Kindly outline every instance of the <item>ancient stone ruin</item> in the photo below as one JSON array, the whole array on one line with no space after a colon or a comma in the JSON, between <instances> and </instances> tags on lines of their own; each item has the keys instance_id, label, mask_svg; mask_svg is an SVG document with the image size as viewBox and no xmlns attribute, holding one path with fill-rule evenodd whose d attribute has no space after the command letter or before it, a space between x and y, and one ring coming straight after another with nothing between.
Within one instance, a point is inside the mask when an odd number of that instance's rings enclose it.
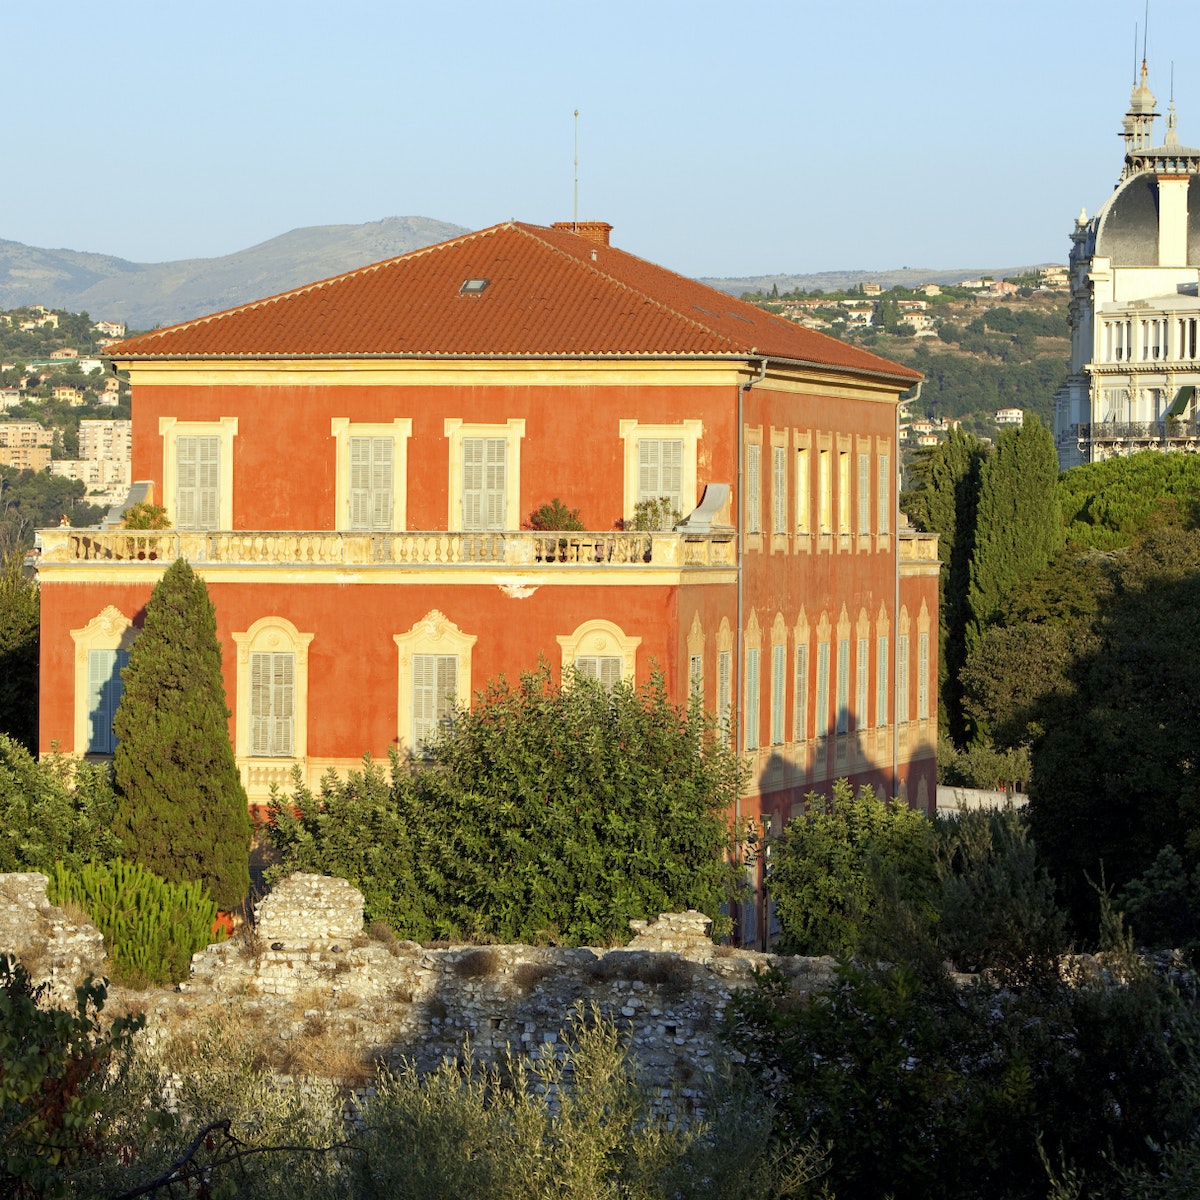
<instances>
[{"instance_id":1,"label":"ancient stone ruin","mask_svg":"<svg viewBox=\"0 0 1200 1200\"><path fill-rule=\"evenodd\" d=\"M755 972L772 963L785 972L800 991L826 986L832 977L833 960L779 957L717 946L707 937L708 919L699 913L666 914L651 922L632 922L634 937L628 946L612 949L458 945L423 947L417 943L363 933L363 895L344 880L297 873L280 882L256 907L254 931L232 941L214 944L194 956L190 978L175 991L122 996L128 1007L147 1009L149 1032L218 1011L244 1020L272 1049L271 1059L283 1074L350 1076L347 1062L357 1063L363 1078L377 1060L393 1067L408 1059L425 1071L460 1053L467 1038L477 1060L499 1059L506 1051L555 1051L577 1005L609 1016L628 1036L645 1080L664 1095L674 1090L687 1100L718 1052L718 1030L732 994L753 984ZM29 923L16 912L8 890L0 890L0 930ZM16 891L45 905L44 876L8 876L3 879L42 879L41 887ZM84 944L64 929L47 936L47 944ZM49 930L58 928L51 916L42 917ZM98 950L98 933L87 944Z\"/></svg>"}]
</instances>

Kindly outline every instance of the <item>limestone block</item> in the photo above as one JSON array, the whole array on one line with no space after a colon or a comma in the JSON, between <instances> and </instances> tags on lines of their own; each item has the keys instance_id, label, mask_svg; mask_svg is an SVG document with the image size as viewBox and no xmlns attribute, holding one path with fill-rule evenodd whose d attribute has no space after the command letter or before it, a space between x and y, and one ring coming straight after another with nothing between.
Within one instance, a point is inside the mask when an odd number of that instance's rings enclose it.
<instances>
[{"instance_id":1,"label":"limestone block","mask_svg":"<svg viewBox=\"0 0 1200 1200\"><path fill-rule=\"evenodd\" d=\"M361 892L344 879L297 872L281 882L255 906L256 929L259 939L268 944L278 943L284 947L303 947L315 942L347 942L362 933L364 900Z\"/></svg>"}]
</instances>

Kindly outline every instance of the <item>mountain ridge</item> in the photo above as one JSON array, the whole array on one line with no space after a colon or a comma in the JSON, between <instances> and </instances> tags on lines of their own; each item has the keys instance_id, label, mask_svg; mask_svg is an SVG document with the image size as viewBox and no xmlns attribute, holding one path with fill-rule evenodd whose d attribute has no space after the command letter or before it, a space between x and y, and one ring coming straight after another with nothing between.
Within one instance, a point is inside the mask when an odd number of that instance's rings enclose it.
<instances>
[{"instance_id":1,"label":"mountain ridge","mask_svg":"<svg viewBox=\"0 0 1200 1200\"><path fill-rule=\"evenodd\" d=\"M357 224L301 227L237 252L213 258L193 258L160 263L137 263L114 256L75 250L39 248L0 238L0 310L42 304L48 308L87 313L97 320L124 321L131 330L169 325L258 300L471 232L462 226L416 215ZM904 268L881 271L835 271L699 278L700 282L735 296L747 291L837 290L867 281L912 287L925 283L953 283L982 274L998 277L1031 271L1033 267L951 269Z\"/></svg>"}]
</instances>

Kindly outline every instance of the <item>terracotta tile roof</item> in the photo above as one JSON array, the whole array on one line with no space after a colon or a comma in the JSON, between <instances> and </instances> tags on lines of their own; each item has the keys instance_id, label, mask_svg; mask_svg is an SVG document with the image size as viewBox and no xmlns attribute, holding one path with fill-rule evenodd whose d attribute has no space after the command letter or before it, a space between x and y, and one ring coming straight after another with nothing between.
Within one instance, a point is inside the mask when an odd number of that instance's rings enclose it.
<instances>
[{"instance_id":1,"label":"terracotta tile roof","mask_svg":"<svg viewBox=\"0 0 1200 1200\"><path fill-rule=\"evenodd\" d=\"M500 225L243 306L128 339L107 351L116 360L344 357L633 357L646 356L786 359L889 377L905 386L921 377L917 372L777 316L619 250L571 231L512 222ZM488 280L479 294L463 294L466 280Z\"/></svg>"}]
</instances>

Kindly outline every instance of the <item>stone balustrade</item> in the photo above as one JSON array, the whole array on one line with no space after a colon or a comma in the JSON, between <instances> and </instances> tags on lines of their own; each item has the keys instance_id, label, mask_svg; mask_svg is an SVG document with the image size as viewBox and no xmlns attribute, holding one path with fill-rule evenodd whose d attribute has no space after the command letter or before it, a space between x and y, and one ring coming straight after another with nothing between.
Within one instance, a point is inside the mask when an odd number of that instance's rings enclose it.
<instances>
[{"instance_id":1,"label":"stone balustrade","mask_svg":"<svg viewBox=\"0 0 1200 1200\"><path fill-rule=\"evenodd\" d=\"M546 568L643 566L692 567L734 566L737 548L730 534L707 535L613 531L558 533L527 531L487 533L450 532L228 531L138 530L83 530L56 528L39 533L42 564L96 562L142 564L171 562L181 557L196 566L245 565L329 566L346 568L460 566Z\"/></svg>"}]
</instances>

